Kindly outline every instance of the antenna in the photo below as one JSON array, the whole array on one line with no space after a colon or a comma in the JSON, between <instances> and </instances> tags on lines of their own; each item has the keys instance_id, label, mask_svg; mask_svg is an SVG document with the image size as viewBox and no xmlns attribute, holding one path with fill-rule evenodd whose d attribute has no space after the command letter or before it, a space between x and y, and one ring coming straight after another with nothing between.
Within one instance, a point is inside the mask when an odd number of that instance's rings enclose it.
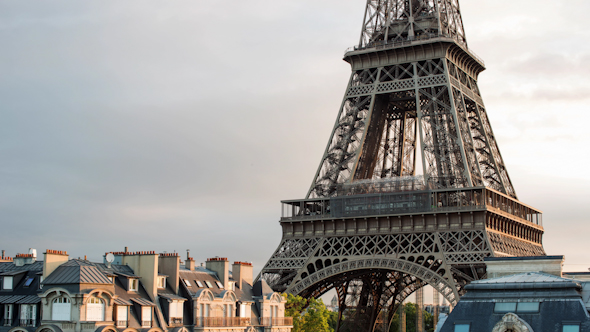
<instances>
[{"instance_id":1,"label":"antenna","mask_svg":"<svg viewBox=\"0 0 590 332\"><path fill-rule=\"evenodd\" d=\"M115 258L115 257L112 253L108 253L107 255L106 253L105 259L107 263L107 268L111 268L111 264L114 262Z\"/></svg>"}]
</instances>

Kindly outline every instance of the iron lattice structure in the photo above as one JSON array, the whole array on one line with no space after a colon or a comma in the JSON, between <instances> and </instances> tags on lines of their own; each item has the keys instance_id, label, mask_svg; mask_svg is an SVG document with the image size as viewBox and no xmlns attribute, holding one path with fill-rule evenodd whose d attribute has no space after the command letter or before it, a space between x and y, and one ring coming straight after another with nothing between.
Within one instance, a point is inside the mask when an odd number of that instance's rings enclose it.
<instances>
[{"instance_id":1,"label":"iron lattice structure","mask_svg":"<svg viewBox=\"0 0 590 332\"><path fill-rule=\"evenodd\" d=\"M466 284L485 277L484 257L493 256L543 256L541 212L518 201L496 142L477 84L477 77L485 68L483 62L467 48L458 0L368 0L359 45L347 51L343 59L352 65L352 72L333 131L306 199L283 201L282 229L284 238L259 275L276 291L288 292L308 297L317 297L332 289L336 290L339 301L339 331L368 331L387 330L394 313L408 296L428 283L454 306Z\"/></svg>"}]
</instances>

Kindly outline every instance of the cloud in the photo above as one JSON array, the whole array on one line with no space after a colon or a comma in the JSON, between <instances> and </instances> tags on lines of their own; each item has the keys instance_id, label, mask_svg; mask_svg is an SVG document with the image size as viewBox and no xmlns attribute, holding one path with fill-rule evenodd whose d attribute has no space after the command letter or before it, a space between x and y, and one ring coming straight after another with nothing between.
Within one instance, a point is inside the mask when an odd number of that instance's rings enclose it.
<instances>
[{"instance_id":1,"label":"cloud","mask_svg":"<svg viewBox=\"0 0 590 332\"><path fill-rule=\"evenodd\" d=\"M254 261L260 269L280 241L280 200L301 198L306 194L327 142L350 74L350 66L341 60L344 49L358 42L364 9L364 1L242 1L216 2L174 1L54 1L50 3L0 2L0 38L3 50L0 54L0 182L2 245L11 255L32 247L58 249L99 260L102 252L130 246L132 250L182 251L189 248L199 261L215 255ZM505 160L512 177L524 183L550 178L557 173L583 174L583 161L575 158L590 142L584 130L589 48L584 19L570 19L571 15L581 16L588 2L540 4L531 0L490 2L463 0L461 4L470 47L485 59L489 69L480 76L480 86ZM539 201L542 209L556 205L550 201ZM539 192L549 196L552 188L539 188Z\"/></svg>"}]
</instances>

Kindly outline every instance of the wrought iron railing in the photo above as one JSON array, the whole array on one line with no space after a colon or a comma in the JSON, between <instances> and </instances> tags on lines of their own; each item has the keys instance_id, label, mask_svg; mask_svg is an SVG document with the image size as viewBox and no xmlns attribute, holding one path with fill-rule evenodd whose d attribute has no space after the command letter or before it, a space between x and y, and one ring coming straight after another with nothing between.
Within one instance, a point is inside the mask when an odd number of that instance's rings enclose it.
<instances>
[{"instance_id":1,"label":"wrought iron railing","mask_svg":"<svg viewBox=\"0 0 590 332\"><path fill-rule=\"evenodd\" d=\"M170 319L170 325L182 325L183 323L183 318L181 317L173 317L171 318Z\"/></svg>"},{"instance_id":2,"label":"wrought iron railing","mask_svg":"<svg viewBox=\"0 0 590 332\"><path fill-rule=\"evenodd\" d=\"M150 320L148 321L142 321L142 327L152 327L152 321Z\"/></svg>"},{"instance_id":3,"label":"wrought iron railing","mask_svg":"<svg viewBox=\"0 0 590 332\"><path fill-rule=\"evenodd\" d=\"M225 327L246 326L251 325L251 318L231 317L199 317L195 323L195 327Z\"/></svg>"},{"instance_id":4,"label":"wrought iron railing","mask_svg":"<svg viewBox=\"0 0 590 332\"><path fill-rule=\"evenodd\" d=\"M116 323L117 325L115 326L120 327L127 327L128 321L126 320L117 320Z\"/></svg>"},{"instance_id":5,"label":"wrought iron railing","mask_svg":"<svg viewBox=\"0 0 590 332\"><path fill-rule=\"evenodd\" d=\"M4 324L2 325L7 326L11 326L12 324L12 319L10 318L5 318L4 320Z\"/></svg>"},{"instance_id":6,"label":"wrought iron railing","mask_svg":"<svg viewBox=\"0 0 590 332\"><path fill-rule=\"evenodd\" d=\"M35 326L36 320L37 319L28 318L26 319L20 319L20 326L26 327L30 327Z\"/></svg>"},{"instance_id":7,"label":"wrought iron railing","mask_svg":"<svg viewBox=\"0 0 590 332\"><path fill-rule=\"evenodd\" d=\"M264 318L260 318L260 325L263 326L292 326L293 324L293 318L291 317L272 317L274 318L266 317L262 317Z\"/></svg>"},{"instance_id":8,"label":"wrought iron railing","mask_svg":"<svg viewBox=\"0 0 590 332\"><path fill-rule=\"evenodd\" d=\"M368 187L366 191L356 190L348 195L337 196L333 197L283 201L282 216L281 220L307 220L327 218L347 218L361 216L374 216L411 213L436 213L458 211L482 210L501 211L505 214L514 217L518 220L542 226L542 212L526 205L504 194L489 188L477 187L473 188L467 188L387 192L375 191Z\"/></svg>"}]
</instances>

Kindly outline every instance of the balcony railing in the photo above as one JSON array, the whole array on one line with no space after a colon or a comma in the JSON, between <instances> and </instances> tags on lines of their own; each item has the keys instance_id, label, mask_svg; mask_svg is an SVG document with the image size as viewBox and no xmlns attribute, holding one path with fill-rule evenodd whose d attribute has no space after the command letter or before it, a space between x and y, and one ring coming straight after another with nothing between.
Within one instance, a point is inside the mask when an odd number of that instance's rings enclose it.
<instances>
[{"instance_id":1,"label":"balcony railing","mask_svg":"<svg viewBox=\"0 0 590 332\"><path fill-rule=\"evenodd\" d=\"M184 324L183 323L183 318L181 317L174 317L170 318L170 325L176 326Z\"/></svg>"},{"instance_id":2,"label":"balcony railing","mask_svg":"<svg viewBox=\"0 0 590 332\"><path fill-rule=\"evenodd\" d=\"M20 326L27 327L31 327L36 325L36 320L34 319L20 319Z\"/></svg>"},{"instance_id":3,"label":"balcony railing","mask_svg":"<svg viewBox=\"0 0 590 332\"><path fill-rule=\"evenodd\" d=\"M368 188L363 192L356 190L348 194L327 198L322 198L282 201L282 220L307 220L343 218L352 218L362 216L379 216L395 214L424 213L441 213L480 210L501 211L518 220L542 226L542 212L527 206L515 199L489 188L476 187L474 188L466 188L389 192Z\"/></svg>"},{"instance_id":4,"label":"balcony railing","mask_svg":"<svg viewBox=\"0 0 590 332\"><path fill-rule=\"evenodd\" d=\"M12 324L12 320L13 319L7 318L4 320L4 324L2 325L7 326L11 326Z\"/></svg>"},{"instance_id":5,"label":"balcony railing","mask_svg":"<svg viewBox=\"0 0 590 332\"><path fill-rule=\"evenodd\" d=\"M127 327L128 321L126 320L117 320L116 324L118 324L115 326L120 327Z\"/></svg>"},{"instance_id":6,"label":"balcony railing","mask_svg":"<svg viewBox=\"0 0 590 332\"><path fill-rule=\"evenodd\" d=\"M195 327L227 327L246 326L251 325L251 318L231 317L201 317L196 320Z\"/></svg>"},{"instance_id":7,"label":"balcony railing","mask_svg":"<svg viewBox=\"0 0 590 332\"><path fill-rule=\"evenodd\" d=\"M292 326L293 324L293 318L291 317L277 317L273 318L268 317L264 318L260 318L260 325L263 326Z\"/></svg>"},{"instance_id":8,"label":"balcony railing","mask_svg":"<svg viewBox=\"0 0 590 332\"><path fill-rule=\"evenodd\" d=\"M151 320L149 321L142 321L142 327L152 327L152 322Z\"/></svg>"}]
</instances>

